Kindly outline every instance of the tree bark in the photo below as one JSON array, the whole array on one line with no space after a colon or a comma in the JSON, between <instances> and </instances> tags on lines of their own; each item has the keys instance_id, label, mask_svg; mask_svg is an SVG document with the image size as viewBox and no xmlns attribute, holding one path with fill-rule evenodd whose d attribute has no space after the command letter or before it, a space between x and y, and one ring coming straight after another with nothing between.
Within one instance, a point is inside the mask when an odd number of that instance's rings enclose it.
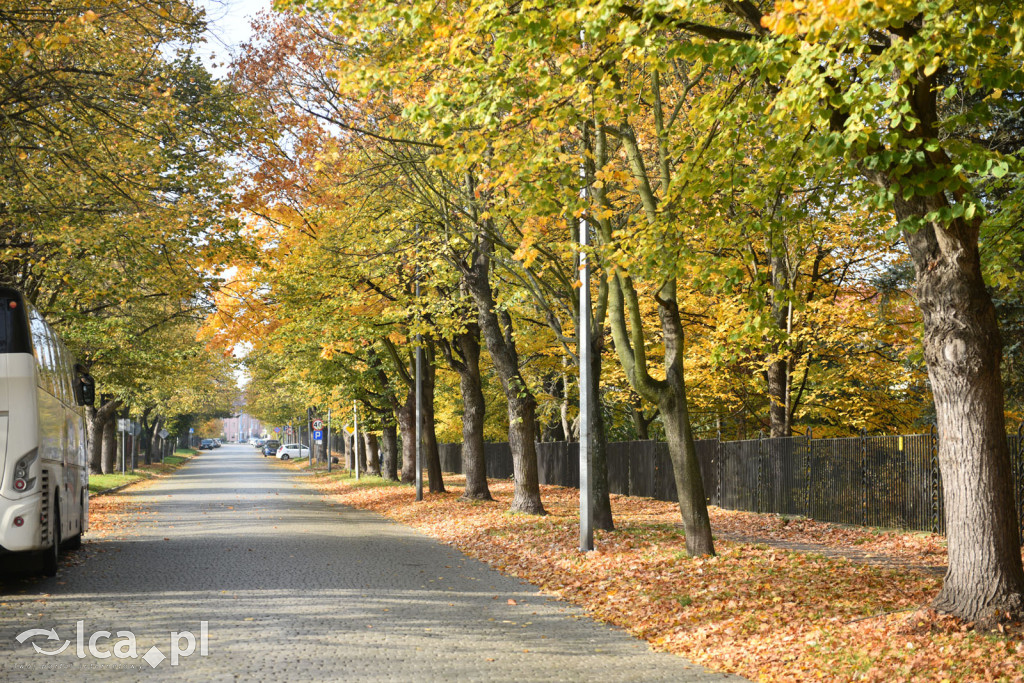
<instances>
[{"instance_id":1,"label":"tree bark","mask_svg":"<svg viewBox=\"0 0 1024 683\"><path fill-rule=\"evenodd\" d=\"M615 529L610 503L610 488L608 478L607 455L607 439L601 405L600 379L602 370L602 354L604 347L604 329L603 324L599 330L595 329L591 336L591 394L589 404L593 409L590 416L591 434L591 476L590 481L592 501L592 528L610 531Z\"/></svg>"},{"instance_id":2,"label":"tree bark","mask_svg":"<svg viewBox=\"0 0 1024 683\"><path fill-rule=\"evenodd\" d=\"M401 436L402 448L402 460L401 481L405 483L414 483L416 478L415 445L415 394L414 389L410 388L407 393L406 401L395 411Z\"/></svg>"},{"instance_id":3,"label":"tree bark","mask_svg":"<svg viewBox=\"0 0 1024 683\"><path fill-rule=\"evenodd\" d=\"M105 403L99 408L89 407L86 423L90 473L103 474L103 451L102 446L104 429L107 422L112 420L121 406L121 402L117 400Z\"/></svg>"},{"instance_id":4,"label":"tree bark","mask_svg":"<svg viewBox=\"0 0 1024 683\"><path fill-rule=\"evenodd\" d=\"M379 443L376 435L372 433L364 433L364 449L366 453L366 474L380 477L381 471L379 453Z\"/></svg>"},{"instance_id":5,"label":"tree bark","mask_svg":"<svg viewBox=\"0 0 1024 683\"><path fill-rule=\"evenodd\" d=\"M490 256L493 246L488 239L482 238L472 265L463 271L464 281L477 307L479 325L506 397L509 422L509 439L514 471L514 492L511 511L529 514L546 514L540 496L538 468L536 450L536 401L520 371L518 355L512 333L510 316L503 312L499 320L489 280Z\"/></svg>"},{"instance_id":6,"label":"tree bark","mask_svg":"<svg viewBox=\"0 0 1024 683\"><path fill-rule=\"evenodd\" d=\"M392 481L398 481L398 449L396 427L393 423L383 426L381 441L382 477L387 480Z\"/></svg>"},{"instance_id":7,"label":"tree bark","mask_svg":"<svg viewBox=\"0 0 1024 683\"><path fill-rule=\"evenodd\" d=\"M115 472L117 463L117 455L116 420L112 418L106 421L103 428L101 441L102 447L102 473L107 474Z\"/></svg>"},{"instance_id":8,"label":"tree bark","mask_svg":"<svg viewBox=\"0 0 1024 683\"><path fill-rule=\"evenodd\" d=\"M983 624L1024 615L1024 582L1014 501L1013 479L1006 434L1001 373L1002 345L995 309L983 280L978 245L979 222L959 218L947 225L929 224L914 233L903 232L916 270L915 291L924 322L924 353L936 408L939 463L944 491L948 563L943 588L933 602L934 608ZM896 202L897 218L919 217L947 202L943 196Z\"/></svg>"},{"instance_id":9,"label":"tree bark","mask_svg":"<svg viewBox=\"0 0 1024 683\"><path fill-rule=\"evenodd\" d=\"M422 405L422 456L427 470L428 484L428 490L432 493L443 493L445 490L437 440L434 404L436 385L435 349L433 341L427 341L424 345L423 352Z\"/></svg>"},{"instance_id":10,"label":"tree bark","mask_svg":"<svg viewBox=\"0 0 1024 683\"><path fill-rule=\"evenodd\" d=\"M164 423L164 418L158 415L154 421L151 431L149 443L148 442L144 456L146 465L152 464L154 454L161 453L160 449L162 445L159 433L163 427ZM162 462L162 454L160 459Z\"/></svg>"},{"instance_id":11,"label":"tree bark","mask_svg":"<svg viewBox=\"0 0 1024 683\"><path fill-rule=\"evenodd\" d=\"M479 362L481 350L479 325L471 322L465 331L455 337L452 345L442 343L442 350L452 368L458 372L460 379L460 391L463 404L461 457L463 473L467 479L462 500L493 500L486 477L486 463L484 451L484 428L486 404L482 388ZM458 359L453 355L451 346L457 351Z\"/></svg>"}]
</instances>

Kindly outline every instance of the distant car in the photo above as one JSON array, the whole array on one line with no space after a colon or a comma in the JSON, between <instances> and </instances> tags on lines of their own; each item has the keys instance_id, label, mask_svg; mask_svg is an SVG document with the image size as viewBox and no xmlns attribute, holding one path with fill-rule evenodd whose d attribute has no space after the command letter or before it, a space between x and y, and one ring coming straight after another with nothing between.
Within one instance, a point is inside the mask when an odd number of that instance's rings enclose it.
<instances>
[{"instance_id":1,"label":"distant car","mask_svg":"<svg viewBox=\"0 0 1024 683\"><path fill-rule=\"evenodd\" d=\"M280 446L277 451L276 456L278 459L287 460L293 457L309 457L309 447L295 443L290 444L285 444Z\"/></svg>"},{"instance_id":2,"label":"distant car","mask_svg":"<svg viewBox=\"0 0 1024 683\"><path fill-rule=\"evenodd\" d=\"M202 439L199 448L205 450L212 450L216 447L214 439Z\"/></svg>"},{"instance_id":3,"label":"distant car","mask_svg":"<svg viewBox=\"0 0 1024 683\"><path fill-rule=\"evenodd\" d=\"M223 445L222 444L220 439L214 439L214 448L219 448Z\"/></svg>"},{"instance_id":4,"label":"distant car","mask_svg":"<svg viewBox=\"0 0 1024 683\"><path fill-rule=\"evenodd\" d=\"M266 440L262 448L262 452L264 457L271 456L276 456L278 449L281 445L280 441L271 439L272 440Z\"/></svg>"},{"instance_id":5,"label":"distant car","mask_svg":"<svg viewBox=\"0 0 1024 683\"><path fill-rule=\"evenodd\" d=\"M256 438L252 440L252 445L258 450L262 451L263 447L267 440L260 438Z\"/></svg>"}]
</instances>

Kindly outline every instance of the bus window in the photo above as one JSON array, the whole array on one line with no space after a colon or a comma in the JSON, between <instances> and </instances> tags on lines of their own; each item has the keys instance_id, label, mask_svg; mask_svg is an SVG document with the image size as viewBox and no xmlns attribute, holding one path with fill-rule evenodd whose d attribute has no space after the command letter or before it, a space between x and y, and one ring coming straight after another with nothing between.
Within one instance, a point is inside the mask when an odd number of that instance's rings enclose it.
<instances>
[{"instance_id":1,"label":"bus window","mask_svg":"<svg viewBox=\"0 0 1024 683\"><path fill-rule=\"evenodd\" d=\"M76 405L73 386L73 360L69 351L62 341L58 340L58 345L61 360L59 373L61 378L63 401L68 405Z\"/></svg>"},{"instance_id":2,"label":"bus window","mask_svg":"<svg viewBox=\"0 0 1024 683\"><path fill-rule=\"evenodd\" d=\"M40 386L49 393L53 393L53 374L52 369L53 365L50 344L50 339L46 324L36 310L33 307L30 311L30 325L36 359L40 377Z\"/></svg>"}]
</instances>

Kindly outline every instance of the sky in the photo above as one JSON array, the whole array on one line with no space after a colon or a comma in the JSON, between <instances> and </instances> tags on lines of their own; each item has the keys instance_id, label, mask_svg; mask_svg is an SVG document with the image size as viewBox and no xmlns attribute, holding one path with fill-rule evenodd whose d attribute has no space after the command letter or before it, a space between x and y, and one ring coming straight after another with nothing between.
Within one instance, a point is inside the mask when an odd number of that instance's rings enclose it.
<instances>
[{"instance_id":1,"label":"sky","mask_svg":"<svg viewBox=\"0 0 1024 683\"><path fill-rule=\"evenodd\" d=\"M271 8L272 0L196 0L198 4L206 9L210 30L204 58L210 65L210 53L216 53L216 63L223 64L237 51L238 46L247 41L250 36L249 18ZM225 71L224 67L212 67L211 72L218 76L224 75Z\"/></svg>"}]
</instances>

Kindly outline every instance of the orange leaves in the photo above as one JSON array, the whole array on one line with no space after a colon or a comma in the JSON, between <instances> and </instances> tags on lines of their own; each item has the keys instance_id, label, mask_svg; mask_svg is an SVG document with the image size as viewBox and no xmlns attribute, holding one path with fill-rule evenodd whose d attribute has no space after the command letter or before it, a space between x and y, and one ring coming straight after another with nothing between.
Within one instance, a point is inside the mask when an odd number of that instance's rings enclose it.
<instances>
[{"instance_id":1,"label":"orange leaves","mask_svg":"<svg viewBox=\"0 0 1024 683\"><path fill-rule=\"evenodd\" d=\"M982 636L949 619L919 609L938 590L938 578L908 570L877 567L751 543L735 544L718 539L719 557L694 560L686 558L676 505L644 499L612 496L617 532L597 532L597 551L583 555L578 552L577 491L555 487L542 487L549 516L541 518L506 513L512 485L501 480L490 483L495 502L466 504L457 501L460 491L428 496L425 503L414 503L413 489L399 486L353 488L345 482L318 477L318 486L344 504L376 511L414 527L506 573L529 580L548 593L583 606L593 617L622 626L659 649L681 654L710 668L736 672L758 681L828 680L921 681L1024 680L1020 653L1024 648L1019 627L999 636ZM784 521L774 516L711 510L715 534L743 534L772 541L813 542L827 547L872 549L922 564L941 562L942 545L936 537L846 529L807 520ZM446 482L458 487L462 478L452 477Z\"/></svg>"}]
</instances>

